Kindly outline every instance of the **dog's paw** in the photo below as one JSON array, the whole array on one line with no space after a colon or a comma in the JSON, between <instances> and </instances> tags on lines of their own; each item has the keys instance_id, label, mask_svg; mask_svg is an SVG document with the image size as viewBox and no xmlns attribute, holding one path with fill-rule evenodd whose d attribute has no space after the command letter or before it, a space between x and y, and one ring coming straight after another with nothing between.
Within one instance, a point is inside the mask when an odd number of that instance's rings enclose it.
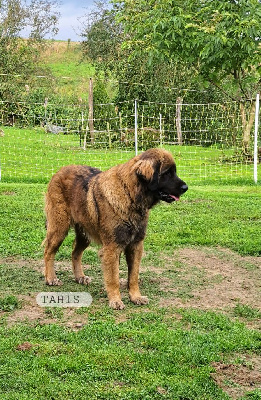
<instances>
[{"instance_id":1,"label":"dog's paw","mask_svg":"<svg viewBox=\"0 0 261 400\"><path fill-rule=\"evenodd\" d=\"M132 302L137 305L145 305L149 303L149 301L148 297L144 296L139 296L137 297L132 297L130 298L131 302Z\"/></svg>"},{"instance_id":2,"label":"dog's paw","mask_svg":"<svg viewBox=\"0 0 261 400\"><path fill-rule=\"evenodd\" d=\"M121 310L125 308L125 307L124 303L120 300L111 300L109 303L109 305L112 309L117 310Z\"/></svg>"},{"instance_id":3,"label":"dog's paw","mask_svg":"<svg viewBox=\"0 0 261 400\"><path fill-rule=\"evenodd\" d=\"M53 286L59 286L63 285L63 283L60 279L56 278L52 279L46 279L46 285Z\"/></svg>"},{"instance_id":4,"label":"dog's paw","mask_svg":"<svg viewBox=\"0 0 261 400\"><path fill-rule=\"evenodd\" d=\"M92 279L91 278L87 276L82 276L84 277L77 278L74 280L78 283L84 285L88 285L90 284Z\"/></svg>"}]
</instances>

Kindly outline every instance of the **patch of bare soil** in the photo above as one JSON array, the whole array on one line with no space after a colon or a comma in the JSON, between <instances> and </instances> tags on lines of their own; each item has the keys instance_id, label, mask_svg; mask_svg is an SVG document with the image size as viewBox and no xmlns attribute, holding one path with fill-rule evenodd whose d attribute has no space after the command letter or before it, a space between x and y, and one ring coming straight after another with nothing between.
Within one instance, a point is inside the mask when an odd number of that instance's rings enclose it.
<instances>
[{"instance_id":1,"label":"patch of bare soil","mask_svg":"<svg viewBox=\"0 0 261 400\"><path fill-rule=\"evenodd\" d=\"M212 365L215 369L215 372L211 374L215 382L233 399L238 399L242 397L245 393L261 388L261 357L259 356L251 356L245 356L245 362L240 364L230 363L226 364L221 362L212 363Z\"/></svg>"},{"instance_id":2,"label":"patch of bare soil","mask_svg":"<svg viewBox=\"0 0 261 400\"><path fill-rule=\"evenodd\" d=\"M36 302L36 295L32 294L31 296L27 296L21 295L17 296L22 302L22 308L19 309L11 313L7 317L7 321L9 326L11 326L18 322L37 323L41 325L55 323L59 322L59 324L66 326L74 330L79 330L86 324L88 320L88 316L86 313L82 314L76 314L74 309L68 308L58 309L61 310L61 315L58 314L58 317L49 315L45 308L39 306Z\"/></svg>"},{"instance_id":3,"label":"patch of bare soil","mask_svg":"<svg viewBox=\"0 0 261 400\"><path fill-rule=\"evenodd\" d=\"M20 259L16 257L8 256L10 257L0 258L0 264L4 264L18 268L28 267L30 263L30 267L36 271L43 273L44 273L44 261L42 260L32 260L28 261L28 259ZM71 271L72 269L70 262L66 261L55 261L55 268L60 269L64 271ZM88 266L85 267L88 268Z\"/></svg>"},{"instance_id":4,"label":"patch of bare soil","mask_svg":"<svg viewBox=\"0 0 261 400\"><path fill-rule=\"evenodd\" d=\"M21 301L22 307L10 313L5 313L8 325L12 325L18 322L45 324L57 323L57 322L74 330L79 330L87 323L88 317L87 313L81 314L77 314L74 308L62 308L61 313L58 317L49 315L46 309L37 305L36 298L37 293L32 293L29 295L17 295L17 298ZM22 268L27 267L29 263L28 260L20 259L13 257L7 257L5 258L0 258L0 264L4 264L10 267ZM30 267L36 271L44 274L44 264L43 260L30 260ZM55 265L58 270L60 269L64 271L71 271L72 268L70 262L64 261L56 261ZM85 265L85 271L90 266ZM43 291L49 290L43 286ZM55 288L50 288L50 291L55 290Z\"/></svg>"},{"instance_id":5,"label":"patch of bare soil","mask_svg":"<svg viewBox=\"0 0 261 400\"><path fill-rule=\"evenodd\" d=\"M16 194L15 192L11 191L5 191L1 193L0 194L1 195L8 196L12 196Z\"/></svg>"},{"instance_id":6,"label":"patch of bare soil","mask_svg":"<svg viewBox=\"0 0 261 400\"><path fill-rule=\"evenodd\" d=\"M176 251L172 257L164 255L160 267L151 266L143 267L142 270L150 273L150 282L160 286L161 290L159 305L163 307L189 307L207 310L214 310L226 312L231 312L238 303L250 306L261 311L261 257L243 257L228 249L216 248L184 248ZM11 324L20 321L47 323L57 322L56 318L50 317L45 310L36 304L36 293L30 293L30 296L18 296L22 302L22 308L7 315L7 321ZM75 309L63 308L60 323L76 329L85 324L88 317L86 313L81 315L75 312ZM28 260L20 260L14 257L0 259L1 264L18 267L28 266ZM30 260L30 266L39 272L43 270L43 260ZM58 268L64 270L71 270L70 262L55 262ZM251 328L261 329L260 321L251 321L245 321ZM120 286L125 287L126 283L122 278ZM175 271L174 275L168 275L168 271ZM163 292L167 293L165 298Z\"/></svg>"},{"instance_id":7,"label":"patch of bare soil","mask_svg":"<svg viewBox=\"0 0 261 400\"><path fill-rule=\"evenodd\" d=\"M173 264L177 263L181 263L180 272L182 276L183 288L190 287L190 295L186 298L181 298L176 295L178 289L172 280L172 287L166 287L165 290L173 291L173 298L161 299L160 304L162 307L171 305L177 307L191 307L203 309L222 310L227 310L235 307L238 303L261 309L261 257L244 257L226 249L211 249L207 248L203 249L184 248L177 251L173 258ZM193 285L193 280L197 280L199 284ZM171 261L167 260L168 264Z\"/></svg>"}]
</instances>

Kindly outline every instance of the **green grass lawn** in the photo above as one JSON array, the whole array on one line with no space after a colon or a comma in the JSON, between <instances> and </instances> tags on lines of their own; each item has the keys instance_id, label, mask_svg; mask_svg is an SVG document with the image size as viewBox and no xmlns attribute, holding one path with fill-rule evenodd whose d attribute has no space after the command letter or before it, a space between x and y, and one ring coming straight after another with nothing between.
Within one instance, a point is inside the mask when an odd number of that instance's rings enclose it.
<instances>
[{"instance_id":1,"label":"green grass lawn","mask_svg":"<svg viewBox=\"0 0 261 400\"><path fill-rule=\"evenodd\" d=\"M79 145L78 137L63 135L47 135L40 129L33 130L5 128L5 136L0 139L2 178L0 187L0 398L9 400L62 399L128 399L227 400L232 399L261 400L261 392L259 383L261 358L260 310L257 305L235 296L226 307L211 310L211 302L194 308L199 299L198 291L203 294L226 281L227 268L233 260L234 275L242 276L242 285L254 286L257 298L260 291L260 265L256 256L260 256L261 208L261 186L251 184L251 165L239 166L217 163L225 150L184 147L169 147L177 161L179 174L189 184L189 190L179 202L170 205L162 203L151 211L142 265L141 290L150 297L149 306L136 307L129 302L127 291L122 291L126 307L125 311L113 311L108 307L96 245L92 245L84 254L83 263L91 266L90 271L93 281L89 288L77 285L72 279L70 260L73 238L70 232L57 255L57 268L64 285L54 291L90 291L94 301L90 307L73 310L55 309L42 310L34 304L37 293L47 290L42 277L43 253L41 243L45 236L44 195L48 179L62 164L85 163L104 169L118 162L123 162L133 156L133 152L90 150L84 152ZM186 263L186 259L177 257L178 252L189 247L192 252L201 250L218 266L225 264L224 274L207 275L202 268L209 268L190 258L191 266ZM201 178L201 186L198 171L215 168L216 174L212 181ZM228 376L224 373L222 385L217 378L218 364L227 371L233 367L235 375ZM241 372L255 383L245 385L234 377ZM122 259L120 275L126 278L126 266ZM227 253L221 249L230 249L237 253ZM237 175L228 174L232 167ZM225 294L220 290L216 296ZM252 278L251 284L245 281Z\"/></svg>"},{"instance_id":2,"label":"green grass lawn","mask_svg":"<svg viewBox=\"0 0 261 400\"><path fill-rule=\"evenodd\" d=\"M41 259L43 250L40 245L44 235L43 194L46 188L46 184L1 183L0 188L0 251L2 258L0 262L0 307L3 311L0 315L0 394L1 399L152 399L218 399L223 400L232 398L214 381L215 363L247 369L250 374L253 369L252 360L261 355L261 337L260 330L247 327L247 321L259 320L260 310L238 303L227 313L171 306L159 307L160 300L173 298L173 293L160 289L160 281L171 280L173 287L178 286L177 296L183 301L193 298L193 288L200 287L204 290L207 277L196 271L191 281L187 279L184 265L174 261L174 250L186 246L228 247L242 254L260 255L261 201L261 186L192 186L180 202L170 205L161 204L152 211L145 243L145 255L143 264L147 271L142 274L142 288L151 298L150 304L144 308L138 308L125 301L127 308L124 312L110 310L107 305L106 295L102 288L102 279L96 245L85 252L84 262L93 265L91 274L96 278L90 288L94 301L89 309L81 309L68 313L60 309L45 310L46 322L42 322L36 317L22 323L10 324L9 320L16 311L26 311L29 302L38 292L46 290L37 260ZM72 291L87 290L71 281L71 272L62 268L58 273L65 285L54 290ZM70 234L58 253L58 261L69 265L73 238ZM241 399L261 399L261 392L256 385L247 391ZM67 319L84 321L79 328L73 329L63 324ZM151 266L163 269L158 280L150 273ZM247 261L244 266L252 272L255 267ZM225 381L228 392L236 383ZM126 277L126 265L122 262L122 273ZM184 268L184 277L180 280L180 273Z\"/></svg>"},{"instance_id":3,"label":"green grass lawn","mask_svg":"<svg viewBox=\"0 0 261 400\"><path fill-rule=\"evenodd\" d=\"M116 323L109 310L104 316L92 314L86 326L77 333L54 324L41 326L16 326L7 331L5 327L0 328L0 333L2 338L0 347L1 377L0 387L1 399L22 399L26 400L45 399L172 399L202 399L225 400L230 398L216 385L211 376L215 369L210 365L238 351L251 352L260 350L260 334L246 329L242 323L232 322L226 317L210 312L179 311L179 320L163 313L152 312L134 314L123 323ZM260 399L260 390L248 395L245 399ZM18 346L26 342L30 344L26 350L20 350Z\"/></svg>"},{"instance_id":4,"label":"green grass lawn","mask_svg":"<svg viewBox=\"0 0 261 400\"><path fill-rule=\"evenodd\" d=\"M28 129L8 128L4 128L5 136L1 138L0 157L2 173L2 181L7 182L48 182L53 174L62 166L70 164L85 164L94 166L103 169L108 168L118 163L126 161L134 155L134 151L128 151L92 149L87 148L85 152L80 145L80 139L78 135L62 135L46 134L43 128Z\"/></svg>"},{"instance_id":5,"label":"green grass lawn","mask_svg":"<svg viewBox=\"0 0 261 400\"><path fill-rule=\"evenodd\" d=\"M31 129L27 128L23 129L3 127L6 136L0 138L0 159L3 182L48 182L53 174L62 166L70 164L86 164L102 169L106 169L116 164L124 162L134 156L134 149L124 147L120 150L111 148L103 149L89 147L84 151L79 136L75 134L65 135L46 134L42 128ZM165 148L171 151L176 161L179 175L189 184L232 183L236 184L253 183L253 163L232 162L233 149L229 149L213 147L189 146L172 146L166 145ZM261 163L258 167L259 178L261 175ZM232 161L225 162L224 158Z\"/></svg>"},{"instance_id":6,"label":"green grass lawn","mask_svg":"<svg viewBox=\"0 0 261 400\"><path fill-rule=\"evenodd\" d=\"M196 186L192 185L189 190L182 198L180 202L169 205L163 203L151 211L146 242L146 250L158 253L163 249L167 251L180 246L194 245L205 246L220 246L230 248L242 254L261 255L260 242L261 220L260 210L261 206L261 186ZM36 258L41 257L42 251L40 246L45 234L44 200L45 184L31 184L1 183L0 188L1 212L0 217L0 252L4 257L13 255ZM71 242L68 247L61 247L59 259L69 258L71 250Z\"/></svg>"}]
</instances>

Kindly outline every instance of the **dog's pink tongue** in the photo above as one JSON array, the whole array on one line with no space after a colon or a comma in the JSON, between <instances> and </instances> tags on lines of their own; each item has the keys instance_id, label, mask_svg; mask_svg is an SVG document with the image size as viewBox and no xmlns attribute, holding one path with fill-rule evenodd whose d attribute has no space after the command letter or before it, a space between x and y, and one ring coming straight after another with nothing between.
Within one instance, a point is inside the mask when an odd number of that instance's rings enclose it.
<instances>
[{"instance_id":1,"label":"dog's pink tongue","mask_svg":"<svg viewBox=\"0 0 261 400\"><path fill-rule=\"evenodd\" d=\"M179 201L180 199L180 198L173 195L170 195L171 197L175 199L175 201Z\"/></svg>"}]
</instances>

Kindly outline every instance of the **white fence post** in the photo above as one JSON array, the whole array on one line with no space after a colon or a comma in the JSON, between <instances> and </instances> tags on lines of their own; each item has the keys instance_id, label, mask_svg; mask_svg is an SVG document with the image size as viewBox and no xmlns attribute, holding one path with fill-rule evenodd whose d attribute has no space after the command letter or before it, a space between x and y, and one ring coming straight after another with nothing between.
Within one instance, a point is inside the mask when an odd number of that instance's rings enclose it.
<instances>
[{"instance_id":1,"label":"white fence post","mask_svg":"<svg viewBox=\"0 0 261 400\"><path fill-rule=\"evenodd\" d=\"M257 183L258 177L257 171L258 157L258 137L259 119L259 92L256 97L255 117L255 123L254 142L254 182Z\"/></svg>"},{"instance_id":2,"label":"white fence post","mask_svg":"<svg viewBox=\"0 0 261 400\"><path fill-rule=\"evenodd\" d=\"M138 153L138 115L137 102L137 98L135 101L135 155L139 154Z\"/></svg>"}]
</instances>

